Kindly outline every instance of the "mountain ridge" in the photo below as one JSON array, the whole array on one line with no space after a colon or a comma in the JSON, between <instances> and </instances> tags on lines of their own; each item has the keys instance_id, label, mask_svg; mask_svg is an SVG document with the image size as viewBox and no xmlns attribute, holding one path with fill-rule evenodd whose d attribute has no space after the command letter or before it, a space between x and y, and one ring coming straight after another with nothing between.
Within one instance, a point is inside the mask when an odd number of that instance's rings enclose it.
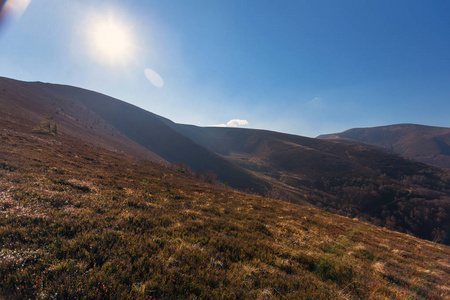
<instances>
[{"instance_id":1,"label":"mountain ridge","mask_svg":"<svg viewBox=\"0 0 450 300\"><path fill-rule=\"evenodd\" d=\"M294 203L318 207L331 212L371 222L378 225L408 233L432 240L446 232L450 213L449 186L445 171L402 158L396 155L358 145L345 144L264 130L237 128L203 127L178 124L120 100L98 93L70 86L36 83L26 83L2 78L3 90L0 94L0 112L12 120L19 118L38 130L44 124L58 126L61 133L67 134L108 149L117 149L133 157L137 149L149 159L165 164L184 163L195 171L214 171L219 179L231 187L254 192Z\"/></svg>"},{"instance_id":2,"label":"mountain ridge","mask_svg":"<svg viewBox=\"0 0 450 300\"><path fill-rule=\"evenodd\" d=\"M375 146L411 159L438 167L450 169L450 128L415 124L395 124L393 125L351 129L338 133L320 135L316 138L352 143L353 142L360 142Z\"/></svg>"},{"instance_id":3,"label":"mountain ridge","mask_svg":"<svg viewBox=\"0 0 450 300\"><path fill-rule=\"evenodd\" d=\"M140 145L161 156L166 160L172 163L183 163L189 165L193 170L204 172L210 170L216 173L221 180L226 181L237 188L244 189L250 185L254 187L256 191L262 191L264 188L264 184L250 174L231 163L222 159L222 158L198 145L188 138L172 130L167 124L172 121L152 113L120 100L98 93L94 94L90 91L74 87L58 85L49 85L52 89L78 99L85 105L97 113L120 130L124 134Z\"/></svg>"}]
</instances>

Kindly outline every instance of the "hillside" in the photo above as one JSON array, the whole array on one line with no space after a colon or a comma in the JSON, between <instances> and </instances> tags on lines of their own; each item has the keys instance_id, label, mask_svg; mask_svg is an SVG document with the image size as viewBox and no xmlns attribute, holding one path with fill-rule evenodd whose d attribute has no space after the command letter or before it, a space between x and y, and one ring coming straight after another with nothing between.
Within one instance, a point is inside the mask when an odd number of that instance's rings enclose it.
<instances>
[{"instance_id":1,"label":"hillside","mask_svg":"<svg viewBox=\"0 0 450 300\"><path fill-rule=\"evenodd\" d=\"M64 133L56 133L33 130L41 123L26 122L23 118L1 112L0 128L0 298L62 298L185 299L213 298L244 299L448 299L450 295L450 247L434 243L312 208L238 192L206 184L183 172L167 168L163 165L109 150Z\"/></svg>"},{"instance_id":2,"label":"hillside","mask_svg":"<svg viewBox=\"0 0 450 300\"><path fill-rule=\"evenodd\" d=\"M450 219L450 190L449 175L444 171L405 159L395 155L360 145L338 143L267 131L236 128L204 128L187 125L177 125L178 130L198 143L230 160L271 183L272 188L266 194L291 202L303 204L309 203L331 212L357 218L432 240L438 236L444 238L449 229Z\"/></svg>"},{"instance_id":3,"label":"hillside","mask_svg":"<svg viewBox=\"0 0 450 300\"><path fill-rule=\"evenodd\" d=\"M52 122L58 126L58 131L108 149L162 163L185 163L194 170L200 172L213 171L219 179L237 188L244 189L250 187L259 192L264 191L265 183L256 178L243 169L200 146L167 126L163 118L124 102L98 93L74 87L34 82L22 82L5 78L0 78L0 88L5 91L0 94L0 108L11 120L15 116L19 116L36 127L41 123Z\"/></svg>"},{"instance_id":4,"label":"hillside","mask_svg":"<svg viewBox=\"0 0 450 300\"><path fill-rule=\"evenodd\" d=\"M5 126L13 128L19 124L24 124L28 126L32 126L35 132L44 131L48 131L50 126L57 125L56 130L60 133L66 134L77 138L88 143L92 143L113 151L158 162L164 162L164 159L133 141L123 134L115 127L90 110L77 100L57 93L47 88L46 84L32 82L28 83L0 77L0 113Z\"/></svg>"},{"instance_id":5,"label":"hillside","mask_svg":"<svg viewBox=\"0 0 450 300\"><path fill-rule=\"evenodd\" d=\"M14 130L19 123L29 126L34 133L55 134L54 129L59 134L80 140L84 142L133 157L152 160L165 165L183 163L196 172L199 178L206 177L198 173L210 174L215 173L220 181L225 185L294 203L322 209L428 239L446 243L450 242L446 235L450 228L450 186L448 172L408 160L392 154L358 145L339 143L268 131L233 128L206 128L176 124L169 120L119 100L94 92L74 87L35 82L29 83L0 78L0 111L3 115L4 125ZM187 168L179 166L187 172Z\"/></svg>"},{"instance_id":6,"label":"hillside","mask_svg":"<svg viewBox=\"0 0 450 300\"><path fill-rule=\"evenodd\" d=\"M362 142L371 145L377 146L391 152L399 154L407 158L432 165L437 167L450 169L450 128L426 126L413 124L400 124L394 125L369 128L358 128L352 129L339 133L321 135L317 138L347 142Z\"/></svg>"}]
</instances>

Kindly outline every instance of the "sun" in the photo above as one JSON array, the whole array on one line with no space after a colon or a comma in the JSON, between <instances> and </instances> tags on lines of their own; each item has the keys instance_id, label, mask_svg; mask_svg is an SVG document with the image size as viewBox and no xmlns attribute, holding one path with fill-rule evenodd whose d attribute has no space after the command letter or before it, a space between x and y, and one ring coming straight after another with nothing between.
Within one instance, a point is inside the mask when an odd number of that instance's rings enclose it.
<instances>
[{"instance_id":1,"label":"sun","mask_svg":"<svg viewBox=\"0 0 450 300\"><path fill-rule=\"evenodd\" d=\"M90 38L93 51L97 58L105 62L112 63L126 63L131 58L133 51L133 40L130 28L123 23L109 15L109 17L105 19L98 19L90 25Z\"/></svg>"}]
</instances>

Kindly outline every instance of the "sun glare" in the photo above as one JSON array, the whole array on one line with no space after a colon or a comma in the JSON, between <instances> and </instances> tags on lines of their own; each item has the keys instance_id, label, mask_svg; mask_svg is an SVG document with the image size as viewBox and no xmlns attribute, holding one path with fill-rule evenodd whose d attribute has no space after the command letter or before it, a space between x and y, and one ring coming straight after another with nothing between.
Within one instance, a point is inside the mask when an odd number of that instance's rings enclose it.
<instances>
[{"instance_id":1,"label":"sun glare","mask_svg":"<svg viewBox=\"0 0 450 300\"><path fill-rule=\"evenodd\" d=\"M133 49L131 32L127 26L116 20L112 17L102 20L98 20L92 24L90 37L94 52L98 58L109 63L126 63L132 55Z\"/></svg>"},{"instance_id":2,"label":"sun glare","mask_svg":"<svg viewBox=\"0 0 450 300\"><path fill-rule=\"evenodd\" d=\"M31 1L32 0L9 0L5 1L0 1L0 21L2 21L6 18L10 21L14 21L20 18L24 12L25 12Z\"/></svg>"},{"instance_id":3,"label":"sun glare","mask_svg":"<svg viewBox=\"0 0 450 300\"><path fill-rule=\"evenodd\" d=\"M29 5L31 1L32 0L9 0L4 3L4 8L3 8L7 13L11 13L12 14L16 17L20 17L25 11ZM2 8L0 5L0 9Z\"/></svg>"}]
</instances>

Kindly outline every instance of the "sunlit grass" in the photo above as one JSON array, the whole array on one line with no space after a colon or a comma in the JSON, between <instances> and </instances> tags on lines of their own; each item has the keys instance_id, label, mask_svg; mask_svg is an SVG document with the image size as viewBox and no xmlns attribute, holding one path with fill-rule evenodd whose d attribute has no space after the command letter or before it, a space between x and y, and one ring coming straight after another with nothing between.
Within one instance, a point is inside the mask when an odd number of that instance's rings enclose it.
<instances>
[{"instance_id":1,"label":"sunlit grass","mask_svg":"<svg viewBox=\"0 0 450 300\"><path fill-rule=\"evenodd\" d=\"M61 135L39 135L30 131L1 130L0 151L0 295L9 298L95 298L174 299L178 298L203 299L339 299L444 299L450 296L450 251L448 247L314 209L242 193L206 184L183 172L77 143Z\"/></svg>"}]
</instances>

